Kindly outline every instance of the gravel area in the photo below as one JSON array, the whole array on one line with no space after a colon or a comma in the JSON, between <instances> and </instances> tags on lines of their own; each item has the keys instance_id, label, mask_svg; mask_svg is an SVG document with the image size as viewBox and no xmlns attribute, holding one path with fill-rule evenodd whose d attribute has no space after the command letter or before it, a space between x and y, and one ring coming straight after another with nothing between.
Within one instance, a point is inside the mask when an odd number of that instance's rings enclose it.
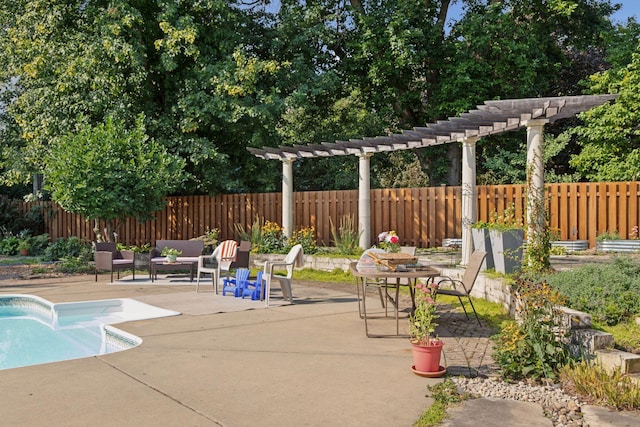
<instances>
[{"instance_id":1,"label":"gravel area","mask_svg":"<svg viewBox=\"0 0 640 427\"><path fill-rule=\"evenodd\" d=\"M546 416L550 418L555 427L588 427L583 420L581 406L586 403L580 401L577 397L565 394L559 385L543 386L530 385L523 382L515 383L507 383L496 377L486 378L478 378L455 377L451 378L461 392L466 392L476 397L490 397L537 403L542 406Z\"/></svg>"}]
</instances>

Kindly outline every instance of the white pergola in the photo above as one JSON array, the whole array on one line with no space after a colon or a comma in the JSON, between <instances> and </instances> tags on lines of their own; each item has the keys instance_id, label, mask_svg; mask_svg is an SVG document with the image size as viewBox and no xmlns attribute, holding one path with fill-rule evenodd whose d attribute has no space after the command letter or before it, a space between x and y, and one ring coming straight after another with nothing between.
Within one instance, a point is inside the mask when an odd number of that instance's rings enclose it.
<instances>
[{"instance_id":1,"label":"white pergola","mask_svg":"<svg viewBox=\"0 0 640 427\"><path fill-rule=\"evenodd\" d=\"M293 228L293 162L298 159L347 155L356 155L359 159L359 189L358 220L360 235L359 246L365 249L371 246L370 226L370 157L377 152L414 149L450 143L462 143L462 264L467 265L472 252L471 225L476 222L476 144L479 138L527 127L527 180L529 199L527 206L527 222L530 229L540 223L539 219L530 217L534 211L531 206L532 200L543 197L544 192L543 133L545 124L570 117L615 99L618 95L612 94L486 101L475 109L456 117L404 131L399 134L317 144L282 146L277 148L265 147L261 149L247 148L255 156L269 160L280 160L283 165L283 203L282 208L283 228L286 236L291 236Z\"/></svg>"}]
</instances>

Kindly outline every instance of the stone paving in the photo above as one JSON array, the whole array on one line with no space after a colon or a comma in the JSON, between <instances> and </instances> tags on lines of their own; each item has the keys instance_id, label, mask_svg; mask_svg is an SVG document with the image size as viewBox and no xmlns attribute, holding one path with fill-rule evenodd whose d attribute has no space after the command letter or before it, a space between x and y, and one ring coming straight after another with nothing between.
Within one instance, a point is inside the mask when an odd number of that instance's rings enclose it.
<instances>
[{"instance_id":1,"label":"stone paving","mask_svg":"<svg viewBox=\"0 0 640 427\"><path fill-rule=\"evenodd\" d=\"M437 335L445 341L443 356L449 375L462 375L467 377L488 376L498 376L498 368L492 358L492 342L489 337L498 331L483 324L479 326L472 313L468 321L463 312L458 312L456 306L451 305L439 304L438 309L440 316L438 320L439 325L436 330Z\"/></svg>"},{"instance_id":2,"label":"stone paving","mask_svg":"<svg viewBox=\"0 0 640 427\"><path fill-rule=\"evenodd\" d=\"M451 375L460 375L473 378L480 376L499 376L499 368L492 360L493 344L490 337L498 332L495 328L490 327L483 321L480 326L471 311L468 321L459 304L446 304L438 302L438 315L436 334L444 341L443 354L443 364L447 369L447 373ZM370 288L367 294L367 312L371 314L373 318L369 321L369 332L393 335L395 331L394 313L393 306L389 305L386 311L382 308L377 289ZM400 293L400 332L404 337L408 337L408 315L411 304L408 293ZM355 292L355 286L340 284L324 284L298 281L299 284L309 286L334 287L347 292ZM469 311L468 303L464 304Z\"/></svg>"}]
</instances>

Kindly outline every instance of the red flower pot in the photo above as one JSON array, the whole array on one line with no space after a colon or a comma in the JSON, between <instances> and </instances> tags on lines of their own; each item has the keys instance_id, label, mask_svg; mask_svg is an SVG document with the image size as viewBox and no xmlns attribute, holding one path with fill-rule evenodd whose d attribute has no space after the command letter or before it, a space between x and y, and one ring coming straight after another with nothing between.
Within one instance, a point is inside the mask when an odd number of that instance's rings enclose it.
<instances>
[{"instance_id":1,"label":"red flower pot","mask_svg":"<svg viewBox=\"0 0 640 427\"><path fill-rule=\"evenodd\" d=\"M418 372L437 372L441 371L440 363L442 348L444 344L440 339L436 341L432 341L430 346L416 345L418 344L411 343L413 352L414 370Z\"/></svg>"}]
</instances>

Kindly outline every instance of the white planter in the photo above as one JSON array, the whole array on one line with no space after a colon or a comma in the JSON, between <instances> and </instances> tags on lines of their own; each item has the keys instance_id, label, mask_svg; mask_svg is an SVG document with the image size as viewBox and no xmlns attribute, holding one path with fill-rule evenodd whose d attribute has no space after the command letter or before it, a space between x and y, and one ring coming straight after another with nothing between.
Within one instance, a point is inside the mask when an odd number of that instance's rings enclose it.
<instances>
[{"instance_id":1,"label":"white planter","mask_svg":"<svg viewBox=\"0 0 640 427\"><path fill-rule=\"evenodd\" d=\"M514 229L505 231L493 230L489 230L492 252L496 271L505 274L511 274L519 270L521 266L524 240L524 229Z\"/></svg>"},{"instance_id":2,"label":"white planter","mask_svg":"<svg viewBox=\"0 0 640 427\"><path fill-rule=\"evenodd\" d=\"M617 239L615 240L605 240L596 242L596 252L636 252L640 251L640 240L635 240Z\"/></svg>"},{"instance_id":3,"label":"white planter","mask_svg":"<svg viewBox=\"0 0 640 427\"><path fill-rule=\"evenodd\" d=\"M485 251L487 254L483 262L482 266L482 270L491 269L495 268L494 258L492 253L491 240L489 234L489 229L485 228L472 228L472 238L474 247L474 251L480 250L481 251Z\"/></svg>"}]
</instances>

